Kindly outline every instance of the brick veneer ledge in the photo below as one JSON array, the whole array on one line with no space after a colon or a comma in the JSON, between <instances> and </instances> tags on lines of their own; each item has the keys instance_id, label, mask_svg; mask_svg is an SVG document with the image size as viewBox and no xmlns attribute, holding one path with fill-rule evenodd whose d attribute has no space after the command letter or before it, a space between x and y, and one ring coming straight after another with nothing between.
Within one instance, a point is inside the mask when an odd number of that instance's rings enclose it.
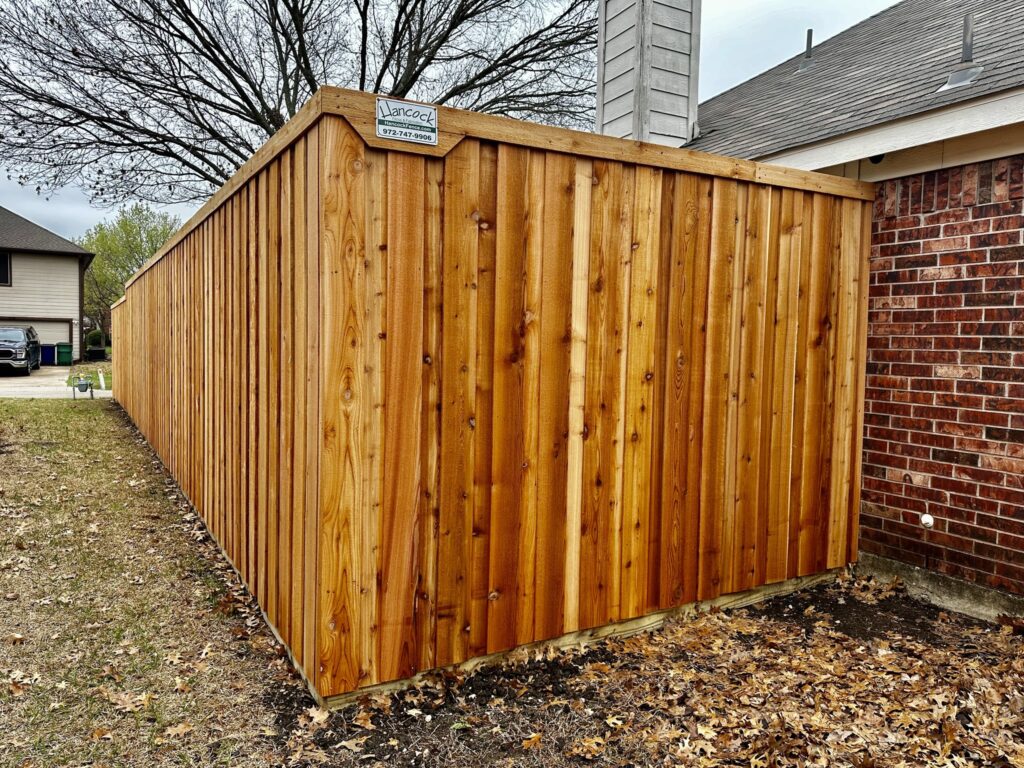
<instances>
[{"instance_id":1,"label":"brick veneer ledge","mask_svg":"<svg viewBox=\"0 0 1024 768\"><path fill-rule=\"evenodd\" d=\"M1024 594L1024 235L1024 154L1012 157L905 177L879 184L873 218L861 549L1017 594ZM937 519L930 532L919 526L920 515L927 512Z\"/></svg>"}]
</instances>

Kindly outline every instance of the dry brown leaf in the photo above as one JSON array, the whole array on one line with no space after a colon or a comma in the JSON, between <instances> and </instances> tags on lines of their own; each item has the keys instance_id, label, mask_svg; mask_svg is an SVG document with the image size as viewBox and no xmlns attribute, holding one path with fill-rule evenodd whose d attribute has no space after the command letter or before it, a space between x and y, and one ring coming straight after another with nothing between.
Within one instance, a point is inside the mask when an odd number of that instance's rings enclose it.
<instances>
[{"instance_id":1,"label":"dry brown leaf","mask_svg":"<svg viewBox=\"0 0 1024 768\"><path fill-rule=\"evenodd\" d=\"M313 706L306 709L305 712L309 718L311 725L319 727L326 723L330 715L329 709Z\"/></svg>"},{"instance_id":2,"label":"dry brown leaf","mask_svg":"<svg viewBox=\"0 0 1024 768\"><path fill-rule=\"evenodd\" d=\"M184 721L176 726L167 727L164 731L164 736L172 738L178 738L192 732L194 729L193 725L188 721Z\"/></svg>"},{"instance_id":3,"label":"dry brown leaf","mask_svg":"<svg viewBox=\"0 0 1024 768\"><path fill-rule=\"evenodd\" d=\"M531 734L528 738L522 741L522 748L527 750L531 749L535 749L540 746L542 739L542 734L536 732Z\"/></svg>"},{"instance_id":4,"label":"dry brown leaf","mask_svg":"<svg viewBox=\"0 0 1024 768\"><path fill-rule=\"evenodd\" d=\"M571 750L571 754L589 760L595 759L605 752L606 743L603 737L598 736L596 737L589 737L581 739Z\"/></svg>"},{"instance_id":5,"label":"dry brown leaf","mask_svg":"<svg viewBox=\"0 0 1024 768\"><path fill-rule=\"evenodd\" d=\"M363 737L358 737L348 740L340 742L338 745L352 752L361 752L363 748L363 744L369 739L369 736L361 736Z\"/></svg>"},{"instance_id":6,"label":"dry brown leaf","mask_svg":"<svg viewBox=\"0 0 1024 768\"><path fill-rule=\"evenodd\" d=\"M358 726L367 730L375 730L376 728L372 721L372 716L367 710L361 710L353 719L353 723Z\"/></svg>"}]
</instances>

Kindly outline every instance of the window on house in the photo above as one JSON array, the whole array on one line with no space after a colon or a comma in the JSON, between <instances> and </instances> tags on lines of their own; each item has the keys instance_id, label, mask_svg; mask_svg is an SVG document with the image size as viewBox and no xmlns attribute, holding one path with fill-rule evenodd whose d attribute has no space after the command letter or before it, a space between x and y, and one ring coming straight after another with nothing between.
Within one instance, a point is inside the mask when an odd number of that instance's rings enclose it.
<instances>
[{"instance_id":1,"label":"window on house","mask_svg":"<svg viewBox=\"0 0 1024 768\"><path fill-rule=\"evenodd\" d=\"M11 286L11 257L9 253L0 252L0 286Z\"/></svg>"}]
</instances>

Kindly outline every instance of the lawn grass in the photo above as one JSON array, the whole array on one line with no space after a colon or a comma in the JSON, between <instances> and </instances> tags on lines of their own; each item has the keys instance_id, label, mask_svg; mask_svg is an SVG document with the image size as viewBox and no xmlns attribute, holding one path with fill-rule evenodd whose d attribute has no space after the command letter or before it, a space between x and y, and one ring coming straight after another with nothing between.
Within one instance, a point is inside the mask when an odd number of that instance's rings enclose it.
<instances>
[{"instance_id":1,"label":"lawn grass","mask_svg":"<svg viewBox=\"0 0 1024 768\"><path fill-rule=\"evenodd\" d=\"M119 407L108 401L0 400L0 766L262 766L280 763L283 740L265 700L274 685L297 686L274 641L238 583L147 446L131 428Z\"/></svg>"}]
</instances>

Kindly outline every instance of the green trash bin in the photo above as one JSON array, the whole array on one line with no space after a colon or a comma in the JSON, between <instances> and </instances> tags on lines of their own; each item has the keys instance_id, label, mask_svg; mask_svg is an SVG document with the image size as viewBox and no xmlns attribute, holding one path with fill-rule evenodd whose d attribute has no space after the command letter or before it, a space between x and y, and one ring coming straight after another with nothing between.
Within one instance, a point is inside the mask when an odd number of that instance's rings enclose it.
<instances>
[{"instance_id":1,"label":"green trash bin","mask_svg":"<svg viewBox=\"0 0 1024 768\"><path fill-rule=\"evenodd\" d=\"M66 366L72 365L73 361L73 345L70 343L57 343L57 365Z\"/></svg>"}]
</instances>

